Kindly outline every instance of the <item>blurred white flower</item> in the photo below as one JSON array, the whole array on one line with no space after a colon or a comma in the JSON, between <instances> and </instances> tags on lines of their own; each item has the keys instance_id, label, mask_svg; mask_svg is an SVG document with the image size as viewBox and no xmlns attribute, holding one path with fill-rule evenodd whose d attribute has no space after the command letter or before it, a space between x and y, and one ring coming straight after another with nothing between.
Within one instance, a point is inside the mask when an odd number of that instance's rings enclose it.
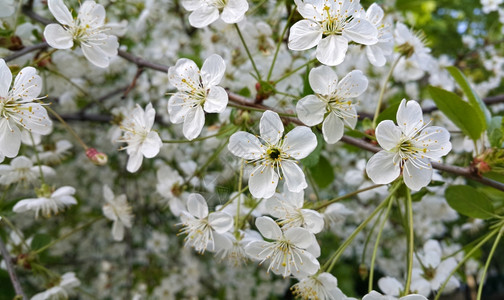
<instances>
[{"instance_id":1,"label":"blurred white flower","mask_svg":"<svg viewBox=\"0 0 504 300\"><path fill-rule=\"evenodd\" d=\"M126 195L123 194L118 196L115 196L111 189L106 185L104 185L103 190L103 194L107 204L102 207L103 214L110 220L114 221L112 229L112 233L114 240L119 241L123 240L124 234L124 227L131 228L132 224L133 215L132 214L132 209L127 202Z\"/></svg>"},{"instance_id":2,"label":"blurred white flower","mask_svg":"<svg viewBox=\"0 0 504 300\"><path fill-rule=\"evenodd\" d=\"M53 192L51 192L49 187L44 184L40 190L38 190L39 198L31 198L22 200L15 204L13 211L17 213L20 213L28 211L35 211L35 216L37 219L41 210L43 217L50 217L52 213L57 214L66 207L77 204L77 202L73 195L76 193L74 187L66 186L59 188Z\"/></svg>"},{"instance_id":3,"label":"blurred white flower","mask_svg":"<svg viewBox=\"0 0 504 300\"><path fill-rule=\"evenodd\" d=\"M9 165L0 165L0 185L8 185L19 182L23 181L27 183L35 183L40 175L41 170L44 176L53 176L57 173L50 167L44 165L38 166L33 166L33 162L25 156L18 156L11 161Z\"/></svg>"},{"instance_id":4,"label":"blurred white flower","mask_svg":"<svg viewBox=\"0 0 504 300\"><path fill-rule=\"evenodd\" d=\"M68 299L71 294L76 287L80 286L80 280L76 277L74 272L67 272L61 276L60 281L54 286L43 292L37 294L32 297L31 300L45 300L64 299Z\"/></svg>"},{"instance_id":5,"label":"blurred white flower","mask_svg":"<svg viewBox=\"0 0 504 300\"><path fill-rule=\"evenodd\" d=\"M303 299L332 300L346 300L347 298L343 293L337 286L337 279L331 274L326 272L322 272L324 273L301 279L297 284L293 285L291 289L294 295L298 297Z\"/></svg>"},{"instance_id":6,"label":"blurred white flower","mask_svg":"<svg viewBox=\"0 0 504 300\"><path fill-rule=\"evenodd\" d=\"M191 11L189 18L189 23L194 27L200 28L205 27L216 21L220 17L226 23L232 24L233 23L237 23L243 19L249 7L247 0L183 0L182 5L186 10Z\"/></svg>"}]
</instances>

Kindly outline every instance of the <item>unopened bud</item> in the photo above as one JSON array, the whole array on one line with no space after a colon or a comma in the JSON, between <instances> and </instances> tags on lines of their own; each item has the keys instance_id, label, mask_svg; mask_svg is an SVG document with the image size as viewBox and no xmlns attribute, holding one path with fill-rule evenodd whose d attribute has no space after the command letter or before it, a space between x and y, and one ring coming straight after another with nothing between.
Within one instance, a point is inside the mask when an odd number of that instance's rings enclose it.
<instances>
[{"instance_id":1,"label":"unopened bud","mask_svg":"<svg viewBox=\"0 0 504 300\"><path fill-rule=\"evenodd\" d=\"M360 276L364 281L368 276L369 272L368 267L366 264L363 263L359 265L359 266L358 272Z\"/></svg>"},{"instance_id":2,"label":"unopened bud","mask_svg":"<svg viewBox=\"0 0 504 300\"><path fill-rule=\"evenodd\" d=\"M89 159L96 165L101 166L107 164L108 158L108 156L104 153L98 151L94 148L89 148L86 150L86 154Z\"/></svg>"}]
</instances>

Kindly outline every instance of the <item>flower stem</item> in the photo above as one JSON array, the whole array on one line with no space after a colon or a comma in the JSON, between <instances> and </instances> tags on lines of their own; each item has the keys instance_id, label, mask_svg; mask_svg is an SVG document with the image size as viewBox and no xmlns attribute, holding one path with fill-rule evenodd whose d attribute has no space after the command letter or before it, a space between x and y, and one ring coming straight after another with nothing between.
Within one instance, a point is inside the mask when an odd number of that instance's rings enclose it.
<instances>
[{"instance_id":1,"label":"flower stem","mask_svg":"<svg viewBox=\"0 0 504 300\"><path fill-rule=\"evenodd\" d=\"M406 187L406 196L407 194L406 201L407 201L406 206L408 218L408 256L407 277L405 287L403 293L403 297L409 294L411 284L413 264L414 242L413 214L412 205L412 199L410 189Z\"/></svg>"},{"instance_id":2,"label":"flower stem","mask_svg":"<svg viewBox=\"0 0 504 300\"><path fill-rule=\"evenodd\" d=\"M386 222L388 220L388 216L391 209L392 203L395 201L391 200L387 202L389 202L381 223L375 243L372 255L369 273L368 292L369 293L373 290L373 286L374 268L380 239Z\"/></svg>"},{"instance_id":3,"label":"flower stem","mask_svg":"<svg viewBox=\"0 0 504 300\"><path fill-rule=\"evenodd\" d=\"M241 205L240 196L241 195L240 193L237 201L237 207L235 223L235 229L234 233L236 238L238 239L239 237L239 231L240 225L239 227L240 219L240 203ZM241 163L239 177L238 186L238 190L239 192L242 188L242 184L244 168L244 161L245 160L241 159Z\"/></svg>"},{"instance_id":4,"label":"flower stem","mask_svg":"<svg viewBox=\"0 0 504 300\"><path fill-rule=\"evenodd\" d=\"M65 234L41 248L37 249L34 253L35 254L39 254L49 248L67 238L77 232L87 227L100 220L105 219L103 218L105 217L101 216L94 219L89 222L82 225Z\"/></svg>"},{"instance_id":5,"label":"flower stem","mask_svg":"<svg viewBox=\"0 0 504 300\"><path fill-rule=\"evenodd\" d=\"M82 147L85 151L86 150L89 148L77 134L63 119L60 115L51 108L48 106L46 106L46 109L54 116L58 119L58 120L73 137L74 135L74 137Z\"/></svg>"},{"instance_id":6,"label":"flower stem","mask_svg":"<svg viewBox=\"0 0 504 300\"><path fill-rule=\"evenodd\" d=\"M333 199L327 201L312 209L317 210L319 210L324 208L336 202L352 197L360 193L377 188L383 186L383 184L377 184L352 192L347 194Z\"/></svg>"},{"instance_id":7,"label":"flower stem","mask_svg":"<svg viewBox=\"0 0 504 300\"><path fill-rule=\"evenodd\" d=\"M378 101L373 120L372 125L373 128L376 128L376 124L378 116L379 115L384 95L388 82L390 79L395 68L402 57L402 55L400 55L393 63L389 72L385 78L383 85L381 88Z\"/></svg>"},{"instance_id":8,"label":"flower stem","mask_svg":"<svg viewBox=\"0 0 504 300\"><path fill-rule=\"evenodd\" d=\"M268 73L267 80L268 81L270 80L279 51L285 35L287 30L289 27L290 22L296 10L294 9L293 9L290 14L288 18L284 28L278 40L277 45L271 65Z\"/></svg>"},{"instance_id":9,"label":"flower stem","mask_svg":"<svg viewBox=\"0 0 504 300\"><path fill-rule=\"evenodd\" d=\"M504 232L504 226L499 227L499 232L495 240L488 257L483 271L478 289L477 298L477 300L481 299L484 283L486 276L491 260L492 259L498 244Z\"/></svg>"},{"instance_id":10,"label":"flower stem","mask_svg":"<svg viewBox=\"0 0 504 300\"><path fill-rule=\"evenodd\" d=\"M367 219L363 221L345 241L334 253L330 259L326 263L322 268L323 269L330 273L335 264L344 251L351 243L355 238L367 225L385 206L389 204L388 202L393 198L393 196L402 183L401 181L397 181L392 187L389 196L369 215Z\"/></svg>"},{"instance_id":11,"label":"flower stem","mask_svg":"<svg viewBox=\"0 0 504 300\"><path fill-rule=\"evenodd\" d=\"M222 211L224 208L230 204L244 192L248 190L249 187L247 185L246 187L238 191L236 195L228 200L225 204L221 206L221 208L217 211Z\"/></svg>"},{"instance_id":12,"label":"flower stem","mask_svg":"<svg viewBox=\"0 0 504 300\"><path fill-rule=\"evenodd\" d=\"M239 28L238 24L234 23L236 24L234 24L241 41L245 49L253 67L256 73L258 81L262 81L261 75L250 52L248 47Z\"/></svg>"},{"instance_id":13,"label":"flower stem","mask_svg":"<svg viewBox=\"0 0 504 300\"><path fill-rule=\"evenodd\" d=\"M313 59L308 61L307 62L293 70L285 74L281 77L275 81L274 81L273 85L275 85L287 78L293 74L297 72L308 65L317 61L317 59Z\"/></svg>"}]
</instances>

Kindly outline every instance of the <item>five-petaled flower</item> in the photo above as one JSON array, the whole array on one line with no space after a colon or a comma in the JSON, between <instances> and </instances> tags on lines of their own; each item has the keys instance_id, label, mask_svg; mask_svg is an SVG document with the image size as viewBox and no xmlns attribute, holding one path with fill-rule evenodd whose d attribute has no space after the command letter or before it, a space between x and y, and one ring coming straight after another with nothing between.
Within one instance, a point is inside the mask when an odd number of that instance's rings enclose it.
<instances>
[{"instance_id":1,"label":"five-petaled flower","mask_svg":"<svg viewBox=\"0 0 504 300\"><path fill-rule=\"evenodd\" d=\"M230 24L237 23L243 19L249 7L247 0L183 0L182 5L186 10L191 11L189 18L189 22L193 27L200 28L205 27L216 21L220 17L226 23Z\"/></svg>"},{"instance_id":2,"label":"five-petaled flower","mask_svg":"<svg viewBox=\"0 0 504 300\"><path fill-rule=\"evenodd\" d=\"M368 175L374 183L381 184L387 184L399 177L402 171L405 184L411 189L417 191L430 183L432 176L432 167L431 160L440 161L441 157L449 153L452 147L450 140L450 134L445 128L434 126L428 127L428 123L424 121L423 114L420 106L415 100L407 101L403 99L397 112L398 127L390 120L383 121L376 127L376 137L379 144L384 149L371 157L366 166L366 170Z\"/></svg>"}]
</instances>

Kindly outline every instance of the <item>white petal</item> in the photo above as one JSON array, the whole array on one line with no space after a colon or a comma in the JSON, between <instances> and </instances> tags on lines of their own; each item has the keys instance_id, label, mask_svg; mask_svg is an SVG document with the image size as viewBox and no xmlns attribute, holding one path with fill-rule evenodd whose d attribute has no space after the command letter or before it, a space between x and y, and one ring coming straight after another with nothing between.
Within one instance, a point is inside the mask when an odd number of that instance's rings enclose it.
<instances>
[{"instance_id":1,"label":"white petal","mask_svg":"<svg viewBox=\"0 0 504 300\"><path fill-rule=\"evenodd\" d=\"M394 124L394 122L390 120L387 120L380 122L376 128L375 133L378 142L381 147L387 151L397 147L401 139L402 134L400 128Z\"/></svg>"},{"instance_id":2,"label":"white petal","mask_svg":"<svg viewBox=\"0 0 504 300\"><path fill-rule=\"evenodd\" d=\"M22 126L32 133L37 134L45 135L51 133L52 129L52 122L42 104L36 103L27 103L20 105L20 111L19 113L23 119L21 124L21 119L19 122Z\"/></svg>"},{"instance_id":3,"label":"white petal","mask_svg":"<svg viewBox=\"0 0 504 300\"><path fill-rule=\"evenodd\" d=\"M296 159L301 159L306 157L316 148L317 144L317 139L315 135L310 128L303 126L298 126L285 135L283 146L283 151L288 154L292 157Z\"/></svg>"},{"instance_id":4,"label":"white petal","mask_svg":"<svg viewBox=\"0 0 504 300\"><path fill-rule=\"evenodd\" d=\"M249 178L249 189L252 195L256 198L269 198L274 195L279 179L278 175L271 166L267 166L259 165L251 174Z\"/></svg>"},{"instance_id":5,"label":"white petal","mask_svg":"<svg viewBox=\"0 0 504 300\"><path fill-rule=\"evenodd\" d=\"M232 229L233 227L233 217L230 215L224 212L212 212L214 213L210 213L208 220L209 223L216 232L220 233L224 233Z\"/></svg>"},{"instance_id":6,"label":"white petal","mask_svg":"<svg viewBox=\"0 0 504 300\"><path fill-rule=\"evenodd\" d=\"M303 209L302 212L305 225L305 228L311 232L311 233L316 234L322 231L324 227L324 220L322 215L316 211L307 209Z\"/></svg>"},{"instance_id":7,"label":"white petal","mask_svg":"<svg viewBox=\"0 0 504 300\"><path fill-rule=\"evenodd\" d=\"M109 65L109 59L105 52L99 47L93 45L93 46L85 44L82 44L81 47L82 50L84 55L90 62L96 66L103 68L107 68Z\"/></svg>"},{"instance_id":8,"label":"white petal","mask_svg":"<svg viewBox=\"0 0 504 300\"><path fill-rule=\"evenodd\" d=\"M9 68L3 59L0 59L0 97L7 97L12 81L12 74Z\"/></svg>"},{"instance_id":9,"label":"white petal","mask_svg":"<svg viewBox=\"0 0 504 300\"><path fill-rule=\"evenodd\" d=\"M278 240L282 238L282 232L280 228L275 221L268 217L260 217L256 218L255 224L259 231L265 238L274 240Z\"/></svg>"},{"instance_id":10,"label":"white petal","mask_svg":"<svg viewBox=\"0 0 504 300\"><path fill-rule=\"evenodd\" d=\"M249 7L248 2L245 0L228 0L228 1L222 12L221 17L222 21L229 24L236 23L243 19L244 16Z\"/></svg>"},{"instance_id":11,"label":"white petal","mask_svg":"<svg viewBox=\"0 0 504 300\"><path fill-rule=\"evenodd\" d=\"M323 65L312 69L309 74L309 80L310 86L315 93L322 95L331 95L335 91L338 84L338 77L336 73L329 67Z\"/></svg>"},{"instance_id":12,"label":"white petal","mask_svg":"<svg viewBox=\"0 0 504 300\"><path fill-rule=\"evenodd\" d=\"M450 140L450 133L444 128L436 126L432 126L426 128L419 134L417 138L413 140L416 147L425 149L426 156L437 158L441 157L447 154L451 151L452 147Z\"/></svg>"},{"instance_id":13,"label":"white petal","mask_svg":"<svg viewBox=\"0 0 504 300\"><path fill-rule=\"evenodd\" d=\"M379 45L370 45L366 47L366 54L371 64L377 67L381 67L385 65L386 61L386 58L384 53L382 49Z\"/></svg>"},{"instance_id":14,"label":"white petal","mask_svg":"<svg viewBox=\"0 0 504 300\"><path fill-rule=\"evenodd\" d=\"M366 171L369 178L376 184L387 184L395 180L400 174L400 168L399 164L394 164L393 162L394 154L384 151L380 151L372 156L368 162L366 166Z\"/></svg>"},{"instance_id":15,"label":"white petal","mask_svg":"<svg viewBox=\"0 0 504 300\"><path fill-rule=\"evenodd\" d=\"M199 136L204 125L205 121L205 115L202 108L199 104L197 107L189 110L187 115L185 118L183 126L183 134L188 140L192 140Z\"/></svg>"},{"instance_id":16,"label":"white petal","mask_svg":"<svg viewBox=\"0 0 504 300\"><path fill-rule=\"evenodd\" d=\"M254 160L259 158L264 151L261 146L262 146L257 137L251 134L246 132L241 131L233 134L230 138L228 146L229 151L235 155L242 158L250 160Z\"/></svg>"},{"instance_id":17,"label":"white petal","mask_svg":"<svg viewBox=\"0 0 504 300\"><path fill-rule=\"evenodd\" d=\"M291 161L284 161L281 165L284 177L286 181L287 188L292 192L299 192L308 187L307 185L304 173L301 169L295 162Z\"/></svg>"},{"instance_id":18,"label":"white petal","mask_svg":"<svg viewBox=\"0 0 504 300\"><path fill-rule=\"evenodd\" d=\"M343 32L343 36L357 43L368 45L376 44L378 41L378 32L375 26L368 21L364 19L358 18L354 18L345 28Z\"/></svg>"},{"instance_id":19,"label":"white petal","mask_svg":"<svg viewBox=\"0 0 504 300\"><path fill-rule=\"evenodd\" d=\"M284 234L286 239L296 246L302 249L305 249L309 247L314 243L316 243L316 240L314 235L306 229L304 228L298 227L294 227L286 230Z\"/></svg>"},{"instance_id":20,"label":"white petal","mask_svg":"<svg viewBox=\"0 0 504 300\"><path fill-rule=\"evenodd\" d=\"M407 136L411 136L415 132L419 130L424 124L423 114L420 105L415 100L407 101L403 99L400 104L397 113L397 122L403 133Z\"/></svg>"},{"instance_id":21,"label":"white petal","mask_svg":"<svg viewBox=\"0 0 504 300\"><path fill-rule=\"evenodd\" d=\"M197 66L191 59L182 58L176 61L175 66L169 68L168 71L169 82L179 90L182 91L192 91L194 88L199 86L200 82L199 68Z\"/></svg>"},{"instance_id":22,"label":"white petal","mask_svg":"<svg viewBox=\"0 0 504 300\"><path fill-rule=\"evenodd\" d=\"M388 300L389 298L385 296L384 296L377 292L373 290L362 298L362 300Z\"/></svg>"},{"instance_id":23,"label":"white petal","mask_svg":"<svg viewBox=\"0 0 504 300\"><path fill-rule=\"evenodd\" d=\"M344 123L335 113L331 112L327 116L323 123L322 130L325 141L329 144L333 144L339 141L342 137L344 133Z\"/></svg>"},{"instance_id":24,"label":"white petal","mask_svg":"<svg viewBox=\"0 0 504 300\"><path fill-rule=\"evenodd\" d=\"M117 37L113 35L109 35L101 45L99 46L108 58L116 56L118 52L119 44Z\"/></svg>"},{"instance_id":25,"label":"white petal","mask_svg":"<svg viewBox=\"0 0 504 300\"><path fill-rule=\"evenodd\" d=\"M72 25L74 21L72 16L70 12L63 2L62 0L49 0L48 2L48 6L50 11L59 23L66 25Z\"/></svg>"},{"instance_id":26,"label":"white petal","mask_svg":"<svg viewBox=\"0 0 504 300\"><path fill-rule=\"evenodd\" d=\"M279 116L276 112L270 111L269 110L264 112L261 118L260 123L260 135L263 140L270 144L276 144L281 138L284 131L284 127L282 122Z\"/></svg>"},{"instance_id":27,"label":"white petal","mask_svg":"<svg viewBox=\"0 0 504 300\"><path fill-rule=\"evenodd\" d=\"M251 241L245 248L245 252L250 258L258 260L262 260L266 258L269 252L264 250L268 247L270 243L263 241Z\"/></svg>"},{"instance_id":28,"label":"white petal","mask_svg":"<svg viewBox=\"0 0 504 300\"><path fill-rule=\"evenodd\" d=\"M404 168L403 176L405 184L413 191L417 191L426 186L431 182L432 176L433 171L431 167L429 168L424 167L418 168L412 165L411 159L406 162ZM416 163L419 163L420 160L422 164L430 164L430 159L416 159Z\"/></svg>"},{"instance_id":29,"label":"white petal","mask_svg":"<svg viewBox=\"0 0 504 300\"><path fill-rule=\"evenodd\" d=\"M384 16L384 12L383 10L378 4L374 3L372 4L371 4L366 12L366 19L370 21L374 26L378 25L383 18Z\"/></svg>"},{"instance_id":30,"label":"white petal","mask_svg":"<svg viewBox=\"0 0 504 300\"><path fill-rule=\"evenodd\" d=\"M408 295L400 298L400 300L428 300L425 296L417 294L410 294L412 295Z\"/></svg>"},{"instance_id":31,"label":"white petal","mask_svg":"<svg viewBox=\"0 0 504 300\"><path fill-rule=\"evenodd\" d=\"M42 89L42 80L40 76L36 74L36 69L32 67L26 67L21 70L16 77L13 85L12 92L15 95L16 99L22 99L25 101L31 101L35 98L39 96Z\"/></svg>"},{"instance_id":32,"label":"white petal","mask_svg":"<svg viewBox=\"0 0 504 300\"><path fill-rule=\"evenodd\" d=\"M102 5L98 4L94 1L85 1L79 9L78 18L82 25L89 25L94 28L103 25L105 20L105 9Z\"/></svg>"},{"instance_id":33,"label":"white petal","mask_svg":"<svg viewBox=\"0 0 504 300\"><path fill-rule=\"evenodd\" d=\"M182 3L181 3L184 8L189 11L193 11L197 9L198 8L203 5L203 2L199 0L182 0Z\"/></svg>"},{"instance_id":34,"label":"white petal","mask_svg":"<svg viewBox=\"0 0 504 300\"><path fill-rule=\"evenodd\" d=\"M322 38L322 30L320 26L316 23L309 20L300 20L290 28L289 39L288 44L288 48L292 50L299 51L306 50L312 48L318 44Z\"/></svg>"},{"instance_id":35,"label":"white petal","mask_svg":"<svg viewBox=\"0 0 504 300\"><path fill-rule=\"evenodd\" d=\"M213 113L222 113L225 109L227 105L228 101L228 95L224 88L223 88L219 86L212 86L210 89L205 101L204 105L204 109L206 112Z\"/></svg>"},{"instance_id":36,"label":"white petal","mask_svg":"<svg viewBox=\"0 0 504 300\"><path fill-rule=\"evenodd\" d=\"M75 188L74 188L70 186L64 186L57 189L57 190L52 193L51 197L54 198L67 196L72 195L74 195L76 191Z\"/></svg>"},{"instance_id":37,"label":"white petal","mask_svg":"<svg viewBox=\"0 0 504 300\"><path fill-rule=\"evenodd\" d=\"M316 54L317 59L322 63L329 66L334 66L338 65L342 63L345 57L348 47L348 40L342 36L330 35L320 41L317 47Z\"/></svg>"},{"instance_id":38,"label":"white petal","mask_svg":"<svg viewBox=\"0 0 504 300\"><path fill-rule=\"evenodd\" d=\"M201 69L201 79L204 87L210 87L219 84L223 77L225 73L226 65L222 57L214 53L205 60Z\"/></svg>"},{"instance_id":39,"label":"white petal","mask_svg":"<svg viewBox=\"0 0 504 300\"><path fill-rule=\"evenodd\" d=\"M399 296L401 292L404 288L402 284L395 278L391 277L383 277L379 279L378 284L378 285L383 292L387 295L395 296L395 297Z\"/></svg>"},{"instance_id":40,"label":"white petal","mask_svg":"<svg viewBox=\"0 0 504 300\"><path fill-rule=\"evenodd\" d=\"M162 145L162 141L160 138L158 133L154 131L151 131L147 136L143 142L140 148L141 153L147 158L152 158L156 156L159 152L160 149Z\"/></svg>"},{"instance_id":41,"label":"white petal","mask_svg":"<svg viewBox=\"0 0 504 300\"><path fill-rule=\"evenodd\" d=\"M193 194L190 194L187 200L187 208L189 213L193 216L199 219L203 219L207 217L208 215L208 206L206 200L201 195L196 193L191 193Z\"/></svg>"},{"instance_id":42,"label":"white petal","mask_svg":"<svg viewBox=\"0 0 504 300\"><path fill-rule=\"evenodd\" d=\"M129 156L127 164L127 170L132 173L136 172L141 166L143 160L143 156L141 152L137 151L132 151L134 152L129 153Z\"/></svg>"},{"instance_id":43,"label":"white petal","mask_svg":"<svg viewBox=\"0 0 504 300\"><path fill-rule=\"evenodd\" d=\"M11 158L17 156L20 148L21 142L21 137L19 129L16 125L9 125L9 121L4 118L0 118L0 152L5 156Z\"/></svg>"},{"instance_id":44,"label":"white petal","mask_svg":"<svg viewBox=\"0 0 504 300\"><path fill-rule=\"evenodd\" d=\"M368 85L368 80L364 74L359 70L353 70L348 74L339 82L337 95L342 99L354 98L360 96L367 89Z\"/></svg>"},{"instance_id":45,"label":"white petal","mask_svg":"<svg viewBox=\"0 0 504 300\"><path fill-rule=\"evenodd\" d=\"M300 266L300 275L298 272L294 271L293 275L297 276L310 275L314 275L320 269L320 265L317 259L310 252L306 251L307 252L300 252L299 255L294 255L294 258L296 265Z\"/></svg>"},{"instance_id":46,"label":"white petal","mask_svg":"<svg viewBox=\"0 0 504 300\"><path fill-rule=\"evenodd\" d=\"M183 122L185 117L186 117L191 109L191 107L187 102L186 95L182 93L176 93L171 96L168 102L168 112L170 116L170 121L175 124L179 124Z\"/></svg>"},{"instance_id":47,"label":"white petal","mask_svg":"<svg viewBox=\"0 0 504 300\"><path fill-rule=\"evenodd\" d=\"M189 22L191 26L198 28L202 28L207 26L215 21L219 18L219 11L216 7L205 5L207 6L202 6L198 8L191 13L189 17Z\"/></svg>"},{"instance_id":48,"label":"white petal","mask_svg":"<svg viewBox=\"0 0 504 300\"><path fill-rule=\"evenodd\" d=\"M122 241L124 236L124 225L119 221L114 221L112 229L112 234L115 241Z\"/></svg>"},{"instance_id":49,"label":"white petal","mask_svg":"<svg viewBox=\"0 0 504 300\"><path fill-rule=\"evenodd\" d=\"M114 201L114 194L108 185L104 185L103 188L103 193L104 197L107 202L111 202Z\"/></svg>"}]
</instances>

